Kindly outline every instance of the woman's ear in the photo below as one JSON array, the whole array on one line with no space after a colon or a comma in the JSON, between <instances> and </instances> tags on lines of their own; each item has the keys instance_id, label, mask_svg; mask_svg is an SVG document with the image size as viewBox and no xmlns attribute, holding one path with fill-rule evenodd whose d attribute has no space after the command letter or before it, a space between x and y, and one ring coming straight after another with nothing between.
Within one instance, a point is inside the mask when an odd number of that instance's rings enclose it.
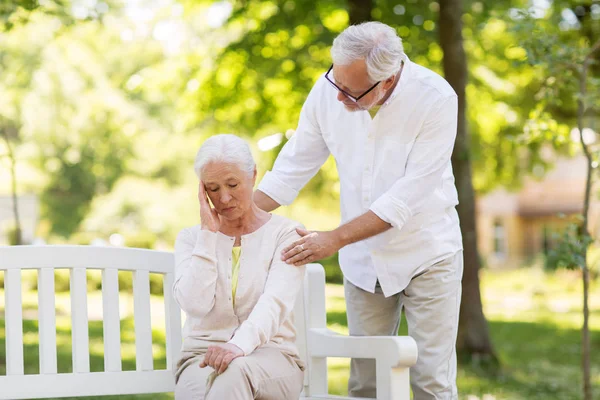
<instances>
[{"instance_id":1,"label":"woman's ear","mask_svg":"<svg viewBox=\"0 0 600 400\"><path fill-rule=\"evenodd\" d=\"M253 173L253 185L254 187L256 183L257 173L257 169L255 165Z\"/></svg>"}]
</instances>

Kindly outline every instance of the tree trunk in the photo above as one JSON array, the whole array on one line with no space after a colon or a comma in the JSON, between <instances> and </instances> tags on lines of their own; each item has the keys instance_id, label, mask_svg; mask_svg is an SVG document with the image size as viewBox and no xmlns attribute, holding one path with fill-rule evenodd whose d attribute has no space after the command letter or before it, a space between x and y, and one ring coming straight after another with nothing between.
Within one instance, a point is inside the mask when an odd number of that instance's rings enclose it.
<instances>
[{"instance_id":1,"label":"tree trunk","mask_svg":"<svg viewBox=\"0 0 600 400\"><path fill-rule=\"evenodd\" d=\"M22 233L19 213L18 206L17 189L16 170L16 159L14 155L6 129L2 129L2 134L5 140L6 145L8 153L8 157L10 161L11 185L11 189L13 204L13 213L15 221L14 243L12 244L21 245L22 243Z\"/></svg>"},{"instance_id":2,"label":"tree trunk","mask_svg":"<svg viewBox=\"0 0 600 400\"><path fill-rule=\"evenodd\" d=\"M440 42L443 52L443 67L445 76L458 95L458 127L452 162L458 192L459 202L457 209L460 219L460 226L463 237L464 255L464 272L457 345L457 350L461 359L481 359L497 364L498 360L495 354L489 334L488 325L483 313L480 290L479 277L480 262L477 249L477 243L475 209L475 198L472 182L469 142L465 112L466 108L466 95L467 65L462 36L462 12L463 8L461 0L441 0L439 20L440 28Z\"/></svg>"},{"instance_id":3,"label":"tree trunk","mask_svg":"<svg viewBox=\"0 0 600 400\"><path fill-rule=\"evenodd\" d=\"M583 214L583 219L582 234L585 241L589 236L588 228L589 222L589 211L592 182L592 177L593 169L592 165L593 159L589 148L584 139L583 133L584 125L584 118L586 109L585 98L587 94L587 77L589 67L593 59L594 53L600 49L600 39L592 47L581 68L579 76L579 89L577 117L577 122L581 146L586 158L587 170ZM584 318L582 330L582 363L584 400L592 400L590 346L589 317L589 273L587 252L588 247L587 244L583 250L583 255L584 263L582 267L583 293L583 316Z\"/></svg>"},{"instance_id":4,"label":"tree trunk","mask_svg":"<svg viewBox=\"0 0 600 400\"><path fill-rule=\"evenodd\" d=\"M351 25L357 24L362 22L371 21L371 13L373 6L373 0L348 0L349 12L349 21Z\"/></svg>"}]
</instances>

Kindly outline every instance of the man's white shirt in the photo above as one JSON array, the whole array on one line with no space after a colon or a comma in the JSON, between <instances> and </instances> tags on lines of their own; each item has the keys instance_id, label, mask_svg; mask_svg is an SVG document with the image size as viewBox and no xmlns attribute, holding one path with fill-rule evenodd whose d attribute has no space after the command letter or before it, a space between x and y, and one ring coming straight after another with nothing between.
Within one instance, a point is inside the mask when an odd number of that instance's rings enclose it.
<instances>
[{"instance_id":1,"label":"man's white shirt","mask_svg":"<svg viewBox=\"0 0 600 400\"><path fill-rule=\"evenodd\" d=\"M322 77L316 82L302 109L297 130L280 152L272 170L267 172L257 188L283 206L292 203L301 189L318 171L330 154L334 155L340 179L340 196L342 225L370 210L394 227L381 234L344 247L339 252L340 265L347 280L363 289L373 293L378 279L386 297L402 291L414 276L462 249L462 241L456 209L458 199L450 160L457 129L457 97L451 86L439 75L412 62L407 57L399 83L373 119L367 111L349 112L337 98L337 90Z\"/></svg>"}]
</instances>

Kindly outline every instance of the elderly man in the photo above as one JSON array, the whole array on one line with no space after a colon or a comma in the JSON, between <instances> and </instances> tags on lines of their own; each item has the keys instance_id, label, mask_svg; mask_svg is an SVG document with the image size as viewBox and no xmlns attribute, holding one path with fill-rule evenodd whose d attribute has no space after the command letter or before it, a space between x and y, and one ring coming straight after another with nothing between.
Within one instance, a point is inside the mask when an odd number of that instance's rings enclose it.
<instances>
[{"instance_id":1,"label":"elderly man","mask_svg":"<svg viewBox=\"0 0 600 400\"><path fill-rule=\"evenodd\" d=\"M404 53L401 40L391 27L375 21L348 27L335 39L331 50L333 65L316 83L303 106L296 133L281 151L272 170L266 174L255 193L256 205L267 211L290 204L332 153L336 161L341 185L341 206L342 224L333 231L310 232L298 229L301 238L283 250L282 259L292 264L301 265L330 256L339 250L339 259L343 274L350 335L397 335L401 312L404 308L410 334L416 341L419 352L418 362L411 372L411 384L415 399L457 399L455 348L463 271L462 242L456 206L458 202L450 160L457 128L457 96L449 84L439 75L410 61ZM348 393L357 397L376 397L374 360L353 359Z\"/></svg>"}]
</instances>

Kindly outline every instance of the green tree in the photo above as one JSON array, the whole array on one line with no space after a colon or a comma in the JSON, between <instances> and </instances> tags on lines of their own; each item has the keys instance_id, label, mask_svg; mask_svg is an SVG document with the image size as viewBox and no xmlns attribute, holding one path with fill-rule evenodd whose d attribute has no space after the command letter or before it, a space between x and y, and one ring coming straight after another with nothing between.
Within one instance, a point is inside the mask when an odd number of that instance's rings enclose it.
<instances>
[{"instance_id":1,"label":"green tree","mask_svg":"<svg viewBox=\"0 0 600 400\"><path fill-rule=\"evenodd\" d=\"M13 143L19 147L28 149L29 163L38 167L47 178L41 192L43 216L51 222L52 232L67 237L78 229L80 222L86 217L95 196L109 192L117 180L130 170L131 160L142 145L137 142L141 136L150 135L163 128L151 116L151 104L141 103L128 88L134 87L137 72L165 58L160 44L150 40L123 42L118 29L109 29L99 18L110 11L115 19L119 17L120 9L80 10L78 15L83 19L73 19L69 25L62 19L39 8L29 14L27 23L16 25L2 34L0 65L4 78L0 84L4 97L0 114L6 123L14 126Z\"/></svg>"},{"instance_id":2,"label":"green tree","mask_svg":"<svg viewBox=\"0 0 600 400\"><path fill-rule=\"evenodd\" d=\"M583 380L583 399L592 400L591 371L591 354L589 326L589 302L590 268L588 254L590 245L593 241L589 228L589 212L593 186L594 169L597 164L597 154L593 154L590 141L585 135L586 121L590 118L598 118L600 107L600 79L592 74L595 67L598 72L598 57L600 53L600 39L590 40L588 34L595 29L592 24L581 23L581 19L565 20L563 13L550 12L547 17L541 18L524 11L520 16L522 22L516 27L529 35L522 43L527 50L528 60L547 79L540 96L540 101L544 107L554 110L562 110L563 115L569 115L570 105L576 104L575 120L581 149L586 159L587 170L584 201L581 223L569 226L547 261L547 267L554 269L562 267L581 270L583 286L582 364ZM585 16L585 9L576 15Z\"/></svg>"},{"instance_id":3,"label":"green tree","mask_svg":"<svg viewBox=\"0 0 600 400\"><path fill-rule=\"evenodd\" d=\"M8 159L11 182L11 193L13 206L14 226L12 234L11 244L22 245L22 231L18 205L18 199L17 156L14 147L18 145L20 125L18 121L14 119L10 122L7 118L0 115L0 134L4 141L6 153L2 155ZM0 3L0 36L3 32L7 32L15 26L26 24L31 13L40 8L39 2L31 0L22 0L14 1L2 0ZM57 4L48 1L47 6L43 8L43 12L49 12L54 11ZM0 56L0 64L2 60Z\"/></svg>"}]
</instances>

